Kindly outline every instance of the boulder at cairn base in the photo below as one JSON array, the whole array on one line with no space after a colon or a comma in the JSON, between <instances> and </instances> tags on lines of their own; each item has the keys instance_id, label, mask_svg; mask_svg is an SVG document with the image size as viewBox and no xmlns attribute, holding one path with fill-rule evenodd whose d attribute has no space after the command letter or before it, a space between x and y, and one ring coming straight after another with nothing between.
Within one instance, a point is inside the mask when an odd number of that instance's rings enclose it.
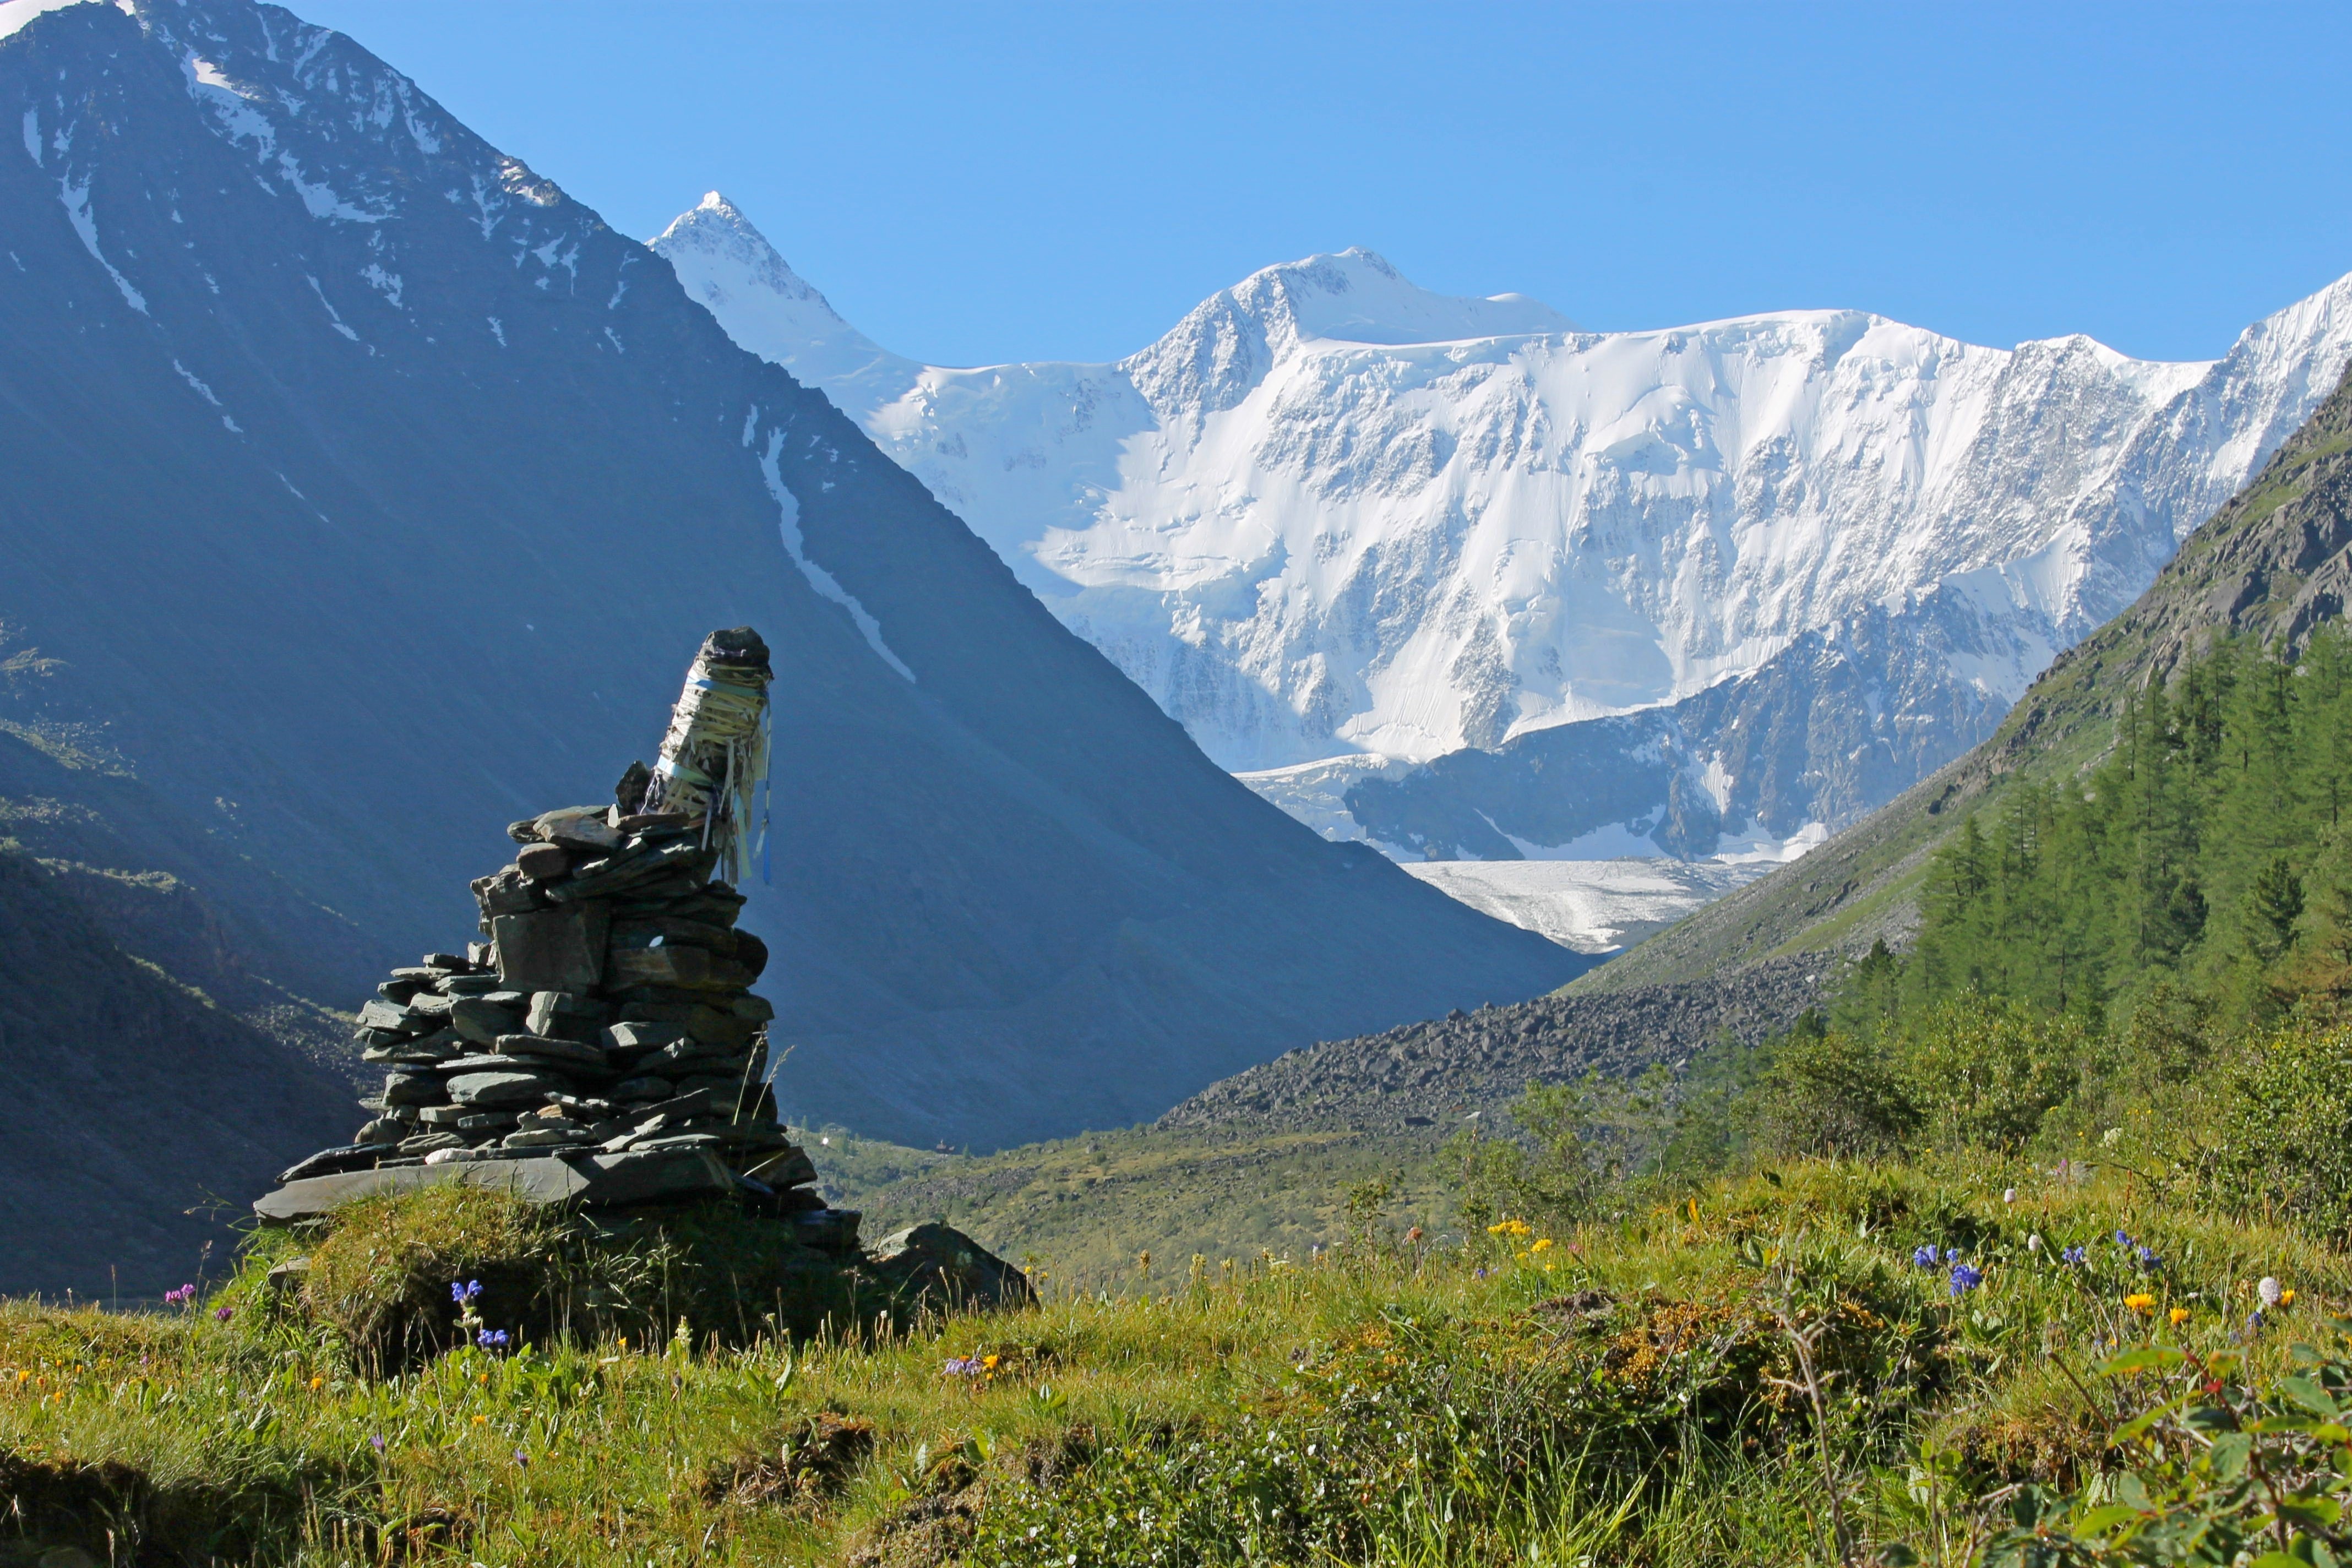
<instances>
[{"instance_id":1,"label":"boulder at cairn base","mask_svg":"<svg viewBox=\"0 0 2352 1568\"><path fill-rule=\"evenodd\" d=\"M951 1310L1026 1305L1035 1297L1025 1273L986 1250L968 1236L941 1223L926 1223L896 1232L875 1244L870 1255L877 1271L909 1294L923 1294Z\"/></svg>"}]
</instances>

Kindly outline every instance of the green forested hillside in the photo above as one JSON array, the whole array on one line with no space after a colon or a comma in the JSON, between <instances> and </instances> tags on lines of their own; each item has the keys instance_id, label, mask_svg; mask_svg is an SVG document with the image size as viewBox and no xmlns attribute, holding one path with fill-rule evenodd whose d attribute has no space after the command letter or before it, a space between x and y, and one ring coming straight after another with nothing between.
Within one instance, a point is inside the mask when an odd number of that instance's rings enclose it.
<instances>
[{"instance_id":1,"label":"green forested hillside","mask_svg":"<svg viewBox=\"0 0 2352 1568\"><path fill-rule=\"evenodd\" d=\"M2352 949L2352 868L2343 817L2352 800L2352 640L2333 626L2316 633L2300 662L2290 662L2243 637L2224 641L2127 700L2105 761L2084 777L2020 779L1995 805L1967 816L1937 856L1922 887L1922 926L1904 991L1920 1000L1976 989L2093 1019L2163 981L2179 981L2232 1016L2258 1019L2291 996L2334 986Z\"/></svg>"}]
</instances>

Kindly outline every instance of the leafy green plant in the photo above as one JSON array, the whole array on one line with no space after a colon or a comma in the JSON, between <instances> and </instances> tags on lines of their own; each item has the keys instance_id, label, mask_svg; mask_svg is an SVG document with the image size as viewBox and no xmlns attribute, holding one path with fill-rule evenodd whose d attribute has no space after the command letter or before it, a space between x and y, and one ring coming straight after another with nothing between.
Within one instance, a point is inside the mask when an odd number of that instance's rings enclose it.
<instances>
[{"instance_id":1,"label":"leafy green plant","mask_svg":"<svg viewBox=\"0 0 2352 1568\"><path fill-rule=\"evenodd\" d=\"M1574 1082L1549 1085L1532 1081L1509 1110L1525 1138L1482 1136L1473 1126L1449 1140L1440 1156L1459 1190L1461 1218L1474 1235L1500 1220L1511 1217L1549 1228L1562 1228L1595 1215L1622 1190L1627 1179L1645 1167L1674 1125L1672 1075L1659 1068L1630 1084L1592 1074Z\"/></svg>"},{"instance_id":2,"label":"leafy green plant","mask_svg":"<svg viewBox=\"0 0 2352 1568\"><path fill-rule=\"evenodd\" d=\"M2156 1379L2162 1396L2115 1434L2115 1447L2137 1465L2099 1476L2071 1496L2032 1487L2021 1489L2011 1507L2009 1524L1984 1552L1987 1568L2063 1568L2074 1564L2252 1564L2254 1568L2301 1568L2337 1563L2352 1552L2352 1368L2346 1323L2326 1323L2326 1348L2294 1346L2296 1370L2273 1379L2248 1380L2242 1352L2200 1353L2182 1346L2147 1343L2113 1357L2099 1370L2108 1376Z\"/></svg>"},{"instance_id":3,"label":"leafy green plant","mask_svg":"<svg viewBox=\"0 0 2352 1568\"><path fill-rule=\"evenodd\" d=\"M2202 1152L2203 1174L2212 1198L2242 1211L2284 1213L2318 1234L2340 1239L2352 1235L2352 1026L2291 1025L2251 1043L2225 1064L2216 1097L2219 1109L2210 1145Z\"/></svg>"}]
</instances>

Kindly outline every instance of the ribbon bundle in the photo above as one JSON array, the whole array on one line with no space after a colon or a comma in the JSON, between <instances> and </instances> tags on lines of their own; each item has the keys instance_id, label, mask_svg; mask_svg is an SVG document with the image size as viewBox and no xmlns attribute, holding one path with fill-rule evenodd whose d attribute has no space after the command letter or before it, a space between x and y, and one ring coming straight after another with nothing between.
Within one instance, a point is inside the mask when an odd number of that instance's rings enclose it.
<instances>
[{"instance_id":1,"label":"ribbon bundle","mask_svg":"<svg viewBox=\"0 0 2352 1568\"><path fill-rule=\"evenodd\" d=\"M703 818L705 845L719 851L719 878L737 883L749 876L754 857L764 853L767 822L760 802L768 773L772 727L767 690L772 676L764 642L749 627L712 633L698 652L673 712L643 805L645 811L681 812ZM759 812L756 835L751 829L756 808Z\"/></svg>"}]
</instances>

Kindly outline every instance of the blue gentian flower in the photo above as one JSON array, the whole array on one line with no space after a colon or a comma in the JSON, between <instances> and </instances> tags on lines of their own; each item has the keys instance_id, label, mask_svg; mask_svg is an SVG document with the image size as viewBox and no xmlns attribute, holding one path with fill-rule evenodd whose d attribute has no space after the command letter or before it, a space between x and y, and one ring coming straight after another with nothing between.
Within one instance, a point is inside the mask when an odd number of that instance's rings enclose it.
<instances>
[{"instance_id":1,"label":"blue gentian flower","mask_svg":"<svg viewBox=\"0 0 2352 1568\"><path fill-rule=\"evenodd\" d=\"M461 1283L452 1281L451 1288L453 1302L462 1306L469 1304L480 1295L482 1289L478 1281L467 1281Z\"/></svg>"},{"instance_id":2,"label":"blue gentian flower","mask_svg":"<svg viewBox=\"0 0 2352 1568\"><path fill-rule=\"evenodd\" d=\"M2142 1246L2137 1248L2137 1259L2143 1269L2152 1269L2160 1267L2159 1259L2151 1248Z\"/></svg>"},{"instance_id":3,"label":"blue gentian flower","mask_svg":"<svg viewBox=\"0 0 2352 1568\"><path fill-rule=\"evenodd\" d=\"M2076 1266L2087 1266L2086 1247L2078 1245L2064 1249L2060 1256L2062 1263Z\"/></svg>"},{"instance_id":4,"label":"blue gentian flower","mask_svg":"<svg viewBox=\"0 0 2352 1568\"><path fill-rule=\"evenodd\" d=\"M1921 1246L1915 1249L1913 1259L1915 1266L1924 1268L1936 1267L1939 1260L1938 1247L1931 1244Z\"/></svg>"},{"instance_id":5,"label":"blue gentian flower","mask_svg":"<svg viewBox=\"0 0 2352 1568\"><path fill-rule=\"evenodd\" d=\"M507 1331L502 1330L482 1330L478 1335L478 1343L481 1348L496 1350L503 1349L508 1345L509 1337Z\"/></svg>"},{"instance_id":6,"label":"blue gentian flower","mask_svg":"<svg viewBox=\"0 0 2352 1568\"><path fill-rule=\"evenodd\" d=\"M1957 1299L1980 1284L1983 1277L1980 1270L1972 1266L1964 1263L1954 1266L1950 1271L1949 1285L1950 1294Z\"/></svg>"}]
</instances>

